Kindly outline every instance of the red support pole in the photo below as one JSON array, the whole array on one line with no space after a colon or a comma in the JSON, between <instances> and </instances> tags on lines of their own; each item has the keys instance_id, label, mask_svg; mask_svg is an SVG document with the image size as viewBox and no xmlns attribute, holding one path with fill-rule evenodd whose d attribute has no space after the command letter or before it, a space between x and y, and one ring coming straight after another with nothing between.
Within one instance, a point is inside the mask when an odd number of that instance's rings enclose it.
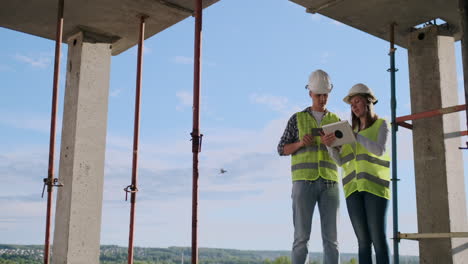
<instances>
[{"instance_id":1,"label":"red support pole","mask_svg":"<svg viewBox=\"0 0 468 264\"><path fill-rule=\"evenodd\" d=\"M140 26L140 33L138 49L137 73L136 82L135 108L134 127L133 153L132 162L132 181L131 185L126 187L125 191L131 193L131 202L130 218L129 233L128 256L128 264L133 264L134 229L135 209L136 201L136 194L138 190L137 185L138 152L139 136L140 110L141 87L142 73L142 67L144 38L145 22L146 16L142 16Z\"/></svg>"},{"instance_id":2,"label":"red support pole","mask_svg":"<svg viewBox=\"0 0 468 264\"><path fill-rule=\"evenodd\" d=\"M51 120L50 129L49 150L48 173L48 178L44 178L44 188L47 187L47 202L46 225L45 235L44 256L44 264L49 264L50 260L50 231L52 211L53 187L57 181L54 177L54 163L56 128L56 117L58 102L58 94L59 78L60 62L62 38L63 26L64 0L58 0L58 9L56 33L55 56L54 66L53 89L52 101Z\"/></svg>"},{"instance_id":3,"label":"red support pole","mask_svg":"<svg viewBox=\"0 0 468 264\"><path fill-rule=\"evenodd\" d=\"M466 105L456 105L458 106L453 106L435 110L418 113L409 115L403 116L396 118L396 123L401 123L405 121L426 118L435 116L440 115L447 114L455 112L462 111L467 109Z\"/></svg>"},{"instance_id":4,"label":"red support pole","mask_svg":"<svg viewBox=\"0 0 468 264\"><path fill-rule=\"evenodd\" d=\"M413 129L413 125L405 122L400 122L396 124L403 127L404 127L411 130Z\"/></svg>"},{"instance_id":5,"label":"red support pole","mask_svg":"<svg viewBox=\"0 0 468 264\"><path fill-rule=\"evenodd\" d=\"M195 4L195 32L194 55L194 83L193 106L193 129L191 134L192 138L193 168L193 178L192 201L192 253L191 264L198 264L198 186L199 173L198 166L198 155L201 150L202 135L199 130L199 121L200 115L199 113L200 97L201 69L201 46L202 24L202 0L194 0Z\"/></svg>"}]
</instances>

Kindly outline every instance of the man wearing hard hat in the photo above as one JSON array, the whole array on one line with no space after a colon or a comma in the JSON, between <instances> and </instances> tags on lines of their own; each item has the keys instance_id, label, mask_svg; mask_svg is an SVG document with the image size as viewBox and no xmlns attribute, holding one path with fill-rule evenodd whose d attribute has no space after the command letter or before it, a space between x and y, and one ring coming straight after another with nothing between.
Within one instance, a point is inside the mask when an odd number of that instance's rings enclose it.
<instances>
[{"instance_id":1,"label":"man wearing hard hat","mask_svg":"<svg viewBox=\"0 0 468 264\"><path fill-rule=\"evenodd\" d=\"M322 70L316 70L310 74L307 87L313 105L292 115L278 145L278 153L282 156L291 155L291 166L293 186L291 195L292 199L294 234L294 240L292 250L292 264L305 264L308 253L308 242L310 238L312 220L314 209L318 203L324 252L324 264L339 264L339 256L337 234L337 219L339 204L339 195L337 165L329 155L326 146L322 144L320 137L320 126L340 121L339 117L326 109L329 94L333 87L327 73Z\"/></svg>"}]
</instances>

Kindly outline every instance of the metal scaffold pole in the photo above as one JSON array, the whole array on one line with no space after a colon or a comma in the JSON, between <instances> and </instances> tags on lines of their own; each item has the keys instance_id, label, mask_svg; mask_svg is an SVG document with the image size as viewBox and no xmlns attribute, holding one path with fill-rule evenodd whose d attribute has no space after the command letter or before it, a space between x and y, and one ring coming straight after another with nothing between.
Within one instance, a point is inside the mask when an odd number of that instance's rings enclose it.
<instances>
[{"instance_id":1,"label":"metal scaffold pole","mask_svg":"<svg viewBox=\"0 0 468 264\"><path fill-rule=\"evenodd\" d=\"M396 135L398 128L396 121L396 106L397 108L395 85L395 73L397 70L395 67L395 53L396 49L394 46L395 28L396 24L392 23L390 27L390 50L389 54L390 58L390 70L389 68L391 83L391 102L392 144L392 191L393 197L392 201L393 209L393 241L394 259L393 264L399 264L399 242L398 217L398 191L397 184L399 179L397 177L397 139Z\"/></svg>"},{"instance_id":2,"label":"metal scaffold pole","mask_svg":"<svg viewBox=\"0 0 468 264\"><path fill-rule=\"evenodd\" d=\"M58 183L58 179L54 177L54 166L55 148L56 126L56 121L58 101L58 94L60 63L61 49L63 29L64 0L58 0L58 7L57 24L56 33L55 56L54 66L53 89L52 101L51 118L50 130L49 149L48 172L48 177L44 179L44 186L42 196L44 193L44 189L47 188L47 202L46 225L45 235L44 256L44 264L49 264L50 260L50 233L52 210L53 188L54 187L62 186Z\"/></svg>"},{"instance_id":3,"label":"metal scaffold pole","mask_svg":"<svg viewBox=\"0 0 468 264\"><path fill-rule=\"evenodd\" d=\"M136 84L135 105L134 128L133 148L132 165L132 183L124 189L127 195L129 192L131 196L130 202L131 206L130 215L129 234L128 253L128 264L133 264L134 233L135 210L136 202L136 195L138 191L137 184L138 155L139 134L140 118L140 104L142 80L142 70L143 52L144 38L145 22L146 16L141 16L140 31L138 49L137 69Z\"/></svg>"},{"instance_id":4,"label":"metal scaffold pole","mask_svg":"<svg viewBox=\"0 0 468 264\"><path fill-rule=\"evenodd\" d=\"M195 4L195 32L194 55L194 72L193 95L193 129L191 133L192 141L193 165L193 178L192 201L192 241L191 264L198 264L198 188L199 173L198 164L198 156L201 151L202 135L199 130L199 122L200 116L199 112L200 100L201 66L201 49L202 27L202 0L194 0Z\"/></svg>"}]
</instances>

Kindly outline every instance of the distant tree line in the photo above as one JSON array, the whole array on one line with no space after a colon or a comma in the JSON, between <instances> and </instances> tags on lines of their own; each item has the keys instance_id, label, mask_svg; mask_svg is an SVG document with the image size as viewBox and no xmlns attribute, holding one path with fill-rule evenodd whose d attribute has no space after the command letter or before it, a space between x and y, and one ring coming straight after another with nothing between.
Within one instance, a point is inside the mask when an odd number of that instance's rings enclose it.
<instances>
[{"instance_id":1,"label":"distant tree line","mask_svg":"<svg viewBox=\"0 0 468 264\"><path fill-rule=\"evenodd\" d=\"M264 251L242 250L207 248L199 248L199 264L291 264L290 255L290 251ZM155 248L144 248L136 247L134 250L134 264L191 264L191 252L190 248L184 247ZM32 246L0 245L0 264L42 264L42 246ZM116 246L101 246L100 264L121 264L127 262L127 248ZM357 254L351 254L345 253L341 255L341 264L357 264ZM309 264L322 264L323 253L312 253L309 257ZM403 256L399 259L401 264L419 264L419 258L411 256Z\"/></svg>"}]
</instances>

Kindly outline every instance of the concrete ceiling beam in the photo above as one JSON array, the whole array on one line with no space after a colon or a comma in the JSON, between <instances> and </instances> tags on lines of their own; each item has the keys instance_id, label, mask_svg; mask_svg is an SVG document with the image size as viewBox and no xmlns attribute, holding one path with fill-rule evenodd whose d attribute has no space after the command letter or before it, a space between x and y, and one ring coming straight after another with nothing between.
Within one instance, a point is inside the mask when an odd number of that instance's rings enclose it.
<instances>
[{"instance_id":1,"label":"concrete ceiling beam","mask_svg":"<svg viewBox=\"0 0 468 264\"><path fill-rule=\"evenodd\" d=\"M289 0L302 6L310 13L317 13L385 40L389 41L389 30L392 23L397 23L395 38L395 43L400 46L406 48L408 47L408 37L410 33L414 31L416 26L438 19L441 19L447 23L441 26L448 30L444 30L458 41L461 37L461 26L457 0L350 0Z\"/></svg>"},{"instance_id":2,"label":"concrete ceiling beam","mask_svg":"<svg viewBox=\"0 0 468 264\"><path fill-rule=\"evenodd\" d=\"M96 41L103 41L102 36L107 36L107 41L112 44L112 55L116 55L136 45L138 40L138 28L141 15L147 16L146 25L145 40L185 19L193 14L194 6L193 0L83 0L77 1L65 0L64 7L64 25L62 42L66 43L69 37L80 31L91 32L101 37ZM55 39L58 0L21 0L1 0L0 5L0 27L6 28L49 39L54 41ZM202 5L204 9L220 0L203 0Z\"/></svg>"}]
</instances>

